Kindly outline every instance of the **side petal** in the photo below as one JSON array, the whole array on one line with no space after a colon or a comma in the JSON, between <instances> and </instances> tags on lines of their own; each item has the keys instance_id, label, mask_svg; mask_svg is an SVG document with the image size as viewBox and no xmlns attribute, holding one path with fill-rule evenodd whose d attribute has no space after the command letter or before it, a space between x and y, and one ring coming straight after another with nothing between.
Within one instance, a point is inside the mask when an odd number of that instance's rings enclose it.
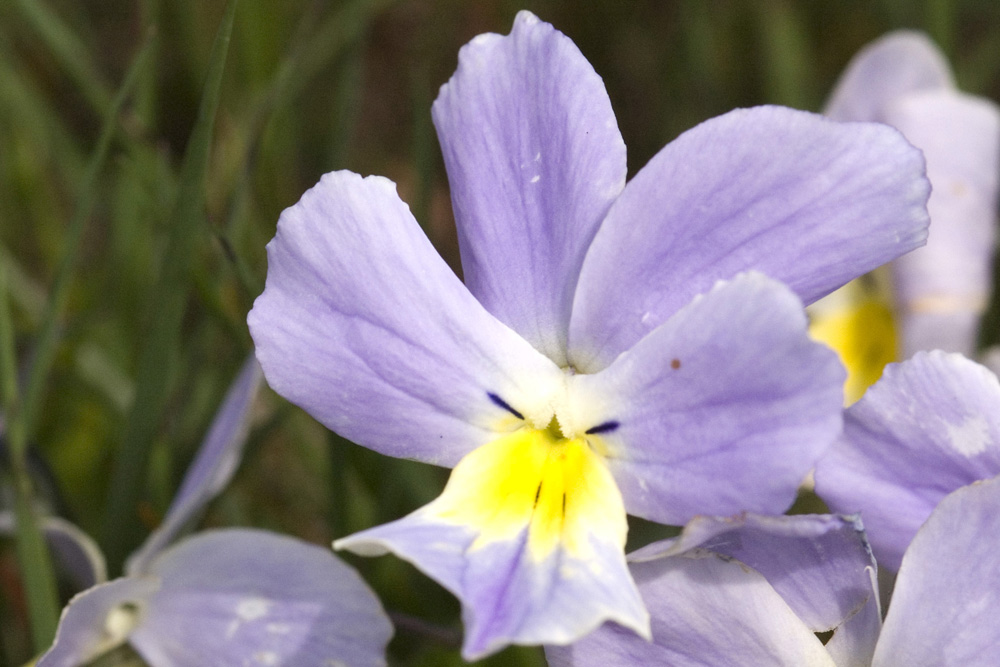
<instances>
[{"instance_id":1,"label":"side petal","mask_svg":"<svg viewBox=\"0 0 1000 667\"><path fill-rule=\"evenodd\" d=\"M622 500L600 458L581 440L553 442L545 432L524 430L475 450L456 467L441 497L405 518L337 541L334 548L345 548L367 556L391 552L412 563L461 599L466 632L462 657L475 660L511 644L565 644L576 640L609 619L648 637L648 617L628 573L623 551L627 528Z\"/></svg>"},{"instance_id":2,"label":"side petal","mask_svg":"<svg viewBox=\"0 0 1000 667\"><path fill-rule=\"evenodd\" d=\"M843 436L816 465L816 491L837 512L861 512L878 563L897 570L903 554L917 530L944 496L964 485L1000 473L1000 418L996 412L1000 401L1000 381L985 368L957 354L917 353L910 361L887 366L882 379L872 387L860 401L846 411Z\"/></svg>"},{"instance_id":3,"label":"side petal","mask_svg":"<svg viewBox=\"0 0 1000 667\"><path fill-rule=\"evenodd\" d=\"M569 314L579 269L585 253L604 214L625 185L626 152L603 82L570 39L527 11L519 12L509 36L487 34L478 36L460 51L458 71L443 87L432 109L449 177L466 284L487 309L557 363L564 366Z\"/></svg>"},{"instance_id":4,"label":"side petal","mask_svg":"<svg viewBox=\"0 0 1000 667\"><path fill-rule=\"evenodd\" d=\"M919 91L949 89L954 87L950 68L945 57L931 40L922 33L911 31L895 31L871 43L858 52L845 69L828 102L824 113L834 119L846 121L870 121L885 122L885 111L889 104L901 96Z\"/></svg>"},{"instance_id":5,"label":"side petal","mask_svg":"<svg viewBox=\"0 0 1000 667\"><path fill-rule=\"evenodd\" d=\"M761 107L734 111L696 126L666 146L632 179L609 212L593 242L582 269L570 325L570 363L588 373L603 367L715 282L752 268L788 285L808 304L858 276L925 243L929 218L925 206L929 191L922 155L895 130L879 124L842 124L812 114L779 107Z\"/></svg>"},{"instance_id":6,"label":"side petal","mask_svg":"<svg viewBox=\"0 0 1000 667\"><path fill-rule=\"evenodd\" d=\"M385 648L393 629L374 594L354 571L325 549L284 536L256 530L232 529L202 533L164 551L149 569L163 584L150 599L146 613L132 634L132 645L150 664L198 667L205 665L294 665L298 667L323 667L331 665L385 666Z\"/></svg>"},{"instance_id":7,"label":"side petal","mask_svg":"<svg viewBox=\"0 0 1000 667\"><path fill-rule=\"evenodd\" d=\"M54 516L45 516L42 522L42 528L56 566L76 586L75 590L81 591L107 581L106 561L98 545L89 535L67 520ZM0 511L0 535L13 536L16 529L14 512L8 510Z\"/></svg>"},{"instance_id":8,"label":"side petal","mask_svg":"<svg viewBox=\"0 0 1000 667\"><path fill-rule=\"evenodd\" d=\"M1000 626L996 621L1000 606L1000 561L996 558L1000 545L1000 479L995 478L958 489L940 503L917 534L902 560L891 604L873 662L874 667L902 666L911 667L984 667L1000 664Z\"/></svg>"},{"instance_id":9,"label":"side petal","mask_svg":"<svg viewBox=\"0 0 1000 667\"><path fill-rule=\"evenodd\" d=\"M922 150L927 161L927 173L934 187L927 207L934 224L927 245L893 262L896 293L902 319L903 357L907 358L920 349L939 349L971 355L975 352L978 332L978 318L985 309L992 284L992 263L995 245L1000 155L1000 110L993 102L948 90L909 95L888 106L886 121L903 132L907 139Z\"/></svg>"},{"instance_id":10,"label":"side petal","mask_svg":"<svg viewBox=\"0 0 1000 667\"><path fill-rule=\"evenodd\" d=\"M670 665L674 667L704 667L718 665L755 665L835 667L834 663L812 631L799 619L762 575L740 563L707 551L697 550L683 555L630 564L632 571L652 618L652 643L611 624L607 624L581 641L566 647L546 647L546 654L550 667L604 667L610 665Z\"/></svg>"},{"instance_id":11,"label":"side petal","mask_svg":"<svg viewBox=\"0 0 1000 667\"><path fill-rule=\"evenodd\" d=\"M487 313L436 253L389 180L379 177L363 178L347 171L326 174L295 206L283 211L275 238L268 245L269 265L266 288L247 317L259 359L270 387L343 436L381 453L452 466L467 452L492 438L511 415L492 401L489 395L503 396L508 405L546 402L536 397L562 381L559 369L511 330Z\"/></svg>"},{"instance_id":12,"label":"side petal","mask_svg":"<svg viewBox=\"0 0 1000 667\"><path fill-rule=\"evenodd\" d=\"M684 553L698 548L737 560L762 574L802 621L815 633L835 630L871 603L877 610L878 599L872 588L870 574L876 567L858 517L829 515L770 516L742 513L732 517L698 516L691 520L678 538L652 544L628 555L629 563L636 563ZM878 636L877 624L872 639Z\"/></svg>"},{"instance_id":13,"label":"side petal","mask_svg":"<svg viewBox=\"0 0 1000 667\"><path fill-rule=\"evenodd\" d=\"M37 667L77 667L88 664L97 657L127 642L130 634L148 610L148 600L158 587L160 582L152 578L122 578L93 587L74 597L63 611L53 645L38 661Z\"/></svg>"},{"instance_id":14,"label":"side petal","mask_svg":"<svg viewBox=\"0 0 1000 667\"><path fill-rule=\"evenodd\" d=\"M150 560L175 538L179 530L189 521L228 484L239 465L248 432L252 406L263 378L260 366L251 354L230 388L162 523L127 561L125 570L128 575L141 574L147 567Z\"/></svg>"},{"instance_id":15,"label":"side petal","mask_svg":"<svg viewBox=\"0 0 1000 667\"><path fill-rule=\"evenodd\" d=\"M43 530L54 557L64 571L68 573L72 581L82 590L103 583L107 580L107 570L105 558L99 547L92 537L70 522L58 517L45 517L43 524Z\"/></svg>"},{"instance_id":16,"label":"side petal","mask_svg":"<svg viewBox=\"0 0 1000 667\"><path fill-rule=\"evenodd\" d=\"M808 338L802 304L786 287L760 274L748 273L722 283L684 308L600 374L573 376L569 385L577 430L586 431L616 478L629 513L678 526L697 514L729 515L742 510L779 514L793 502L800 483L840 430L844 372L834 352Z\"/></svg>"}]
</instances>

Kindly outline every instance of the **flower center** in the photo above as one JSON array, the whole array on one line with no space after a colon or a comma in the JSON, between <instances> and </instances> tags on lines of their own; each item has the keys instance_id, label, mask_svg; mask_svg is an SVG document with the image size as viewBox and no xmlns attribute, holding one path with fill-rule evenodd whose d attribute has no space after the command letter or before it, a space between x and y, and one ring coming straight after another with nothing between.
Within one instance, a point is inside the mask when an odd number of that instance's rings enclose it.
<instances>
[{"instance_id":1,"label":"flower center","mask_svg":"<svg viewBox=\"0 0 1000 667\"><path fill-rule=\"evenodd\" d=\"M567 439L563 432L556 415L553 416L545 430L547 435L555 442L561 441Z\"/></svg>"},{"instance_id":2,"label":"flower center","mask_svg":"<svg viewBox=\"0 0 1000 667\"><path fill-rule=\"evenodd\" d=\"M525 426L469 453L455 468L443 493L434 503L434 513L441 519L475 528L479 534L471 548L483 548L495 542L515 539L524 533L528 552L535 560L542 560L560 546L581 557L590 554L592 533L624 544L627 528L623 502L614 480L602 459L587 442L587 436L566 438L557 417L553 417L545 429Z\"/></svg>"}]
</instances>

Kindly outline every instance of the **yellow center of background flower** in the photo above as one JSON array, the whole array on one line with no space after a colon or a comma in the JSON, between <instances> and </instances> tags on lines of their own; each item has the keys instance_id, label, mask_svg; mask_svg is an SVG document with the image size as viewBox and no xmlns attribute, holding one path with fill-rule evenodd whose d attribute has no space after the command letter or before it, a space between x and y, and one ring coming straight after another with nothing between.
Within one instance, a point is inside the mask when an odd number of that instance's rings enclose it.
<instances>
[{"instance_id":1,"label":"yellow center of background flower","mask_svg":"<svg viewBox=\"0 0 1000 667\"><path fill-rule=\"evenodd\" d=\"M897 329L891 309L886 301L872 296L864 296L843 306L835 308L814 317L810 327L810 333L813 338L827 344L838 353L847 371L845 386L845 404L850 405L860 399L867 389L879 379L886 364L897 361Z\"/></svg>"}]
</instances>

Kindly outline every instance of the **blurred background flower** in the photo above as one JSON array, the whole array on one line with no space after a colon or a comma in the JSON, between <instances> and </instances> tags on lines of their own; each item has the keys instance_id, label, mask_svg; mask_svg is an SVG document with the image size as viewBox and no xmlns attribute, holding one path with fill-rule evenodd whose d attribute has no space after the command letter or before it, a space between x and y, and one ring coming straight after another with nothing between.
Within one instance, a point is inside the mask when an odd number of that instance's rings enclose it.
<instances>
[{"instance_id":1,"label":"blurred background flower","mask_svg":"<svg viewBox=\"0 0 1000 667\"><path fill-rule=\"evenodd\" d=\"M891 263L890 267L851 283L813 308L813 333L839 351L849 371L845 400L853 403L880 375L884 364L911 357L916 351L939 349L973 356L979 345L980 320L987 307L991 289L1000 181L1000 107L990 100L958 91L946 57L924 33L897 30L864 47L846 68L823 111L838 121L878 121L892 125L923 151L933 191L927 206L933 221L927 245Z\"/></svg>"}]
</instances>

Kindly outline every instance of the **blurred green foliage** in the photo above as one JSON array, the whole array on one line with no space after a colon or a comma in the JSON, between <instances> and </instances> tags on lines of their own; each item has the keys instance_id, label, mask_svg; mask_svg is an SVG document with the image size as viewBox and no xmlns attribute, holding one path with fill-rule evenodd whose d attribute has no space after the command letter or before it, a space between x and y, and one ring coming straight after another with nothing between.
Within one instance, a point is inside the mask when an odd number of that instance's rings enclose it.
<instances>
[{"instance_id":1,"label":"blurred green foliage","mask_svg":"<svg viewBox=\"0 0 1000 667\"><path fill-rule=\"evenodd\" d=\"M236 15L204 178L194 177L200 192L177 256L175 202L184 182L183 159L196 120L223 1L13 0L0 4L0 269L6 273L15 337L16 373L24 383L31 373L64 256L75 256L56 323L51 372L45 374L28 432L37 492L44 504L101 538L116 564L161 517L230 380L252 347L244 319L267 273L264 250L280 214L325 172L341 168L390 176L448 262L459 269L446 180L429 115L429 105L456 65L458 48L479 32L508 32L517 9L528 8L572 37L606 82L629 152L631 173L685 128L735 107L775 102L816 111L854 51L888 30L905 27L927 30L950 56L962 88L1000 99L1000 4L994 0L860 1L763 0L751 3L718 0L546 1L295 0L279 3L242 0ZM401 516L437 496L448 471L383 457L345 442L272 393L260 401L246 460L233 485L213 506L205 525L254 525L327 544L335 537ZM403 666L460 664L458 604L442 589L394 557L366 560L346 556L375 588L398 626L390 661ZM0 661L21 665L32 655L23 590L13 548L0 549ZM143 450L132 471L138 497L125 509L143 530L128 532L108 523L111 472L129 437ZM92 179L87 172L126 72L148 40L152 52L110 134L110 153ZM544 665L539 649L514 647L483 664ZM637 523L632 540L646 542L664 529ZM71 233L75 211L88 201L79 235ZM163 324L171 300L181 304L176 323ZM144 369L143 355L156 357L156 381ZM161 336L164 325L176 327L175 338ZM150 381L162 382L162 391L148 391Z\"/></svg>"}]
</instances>

